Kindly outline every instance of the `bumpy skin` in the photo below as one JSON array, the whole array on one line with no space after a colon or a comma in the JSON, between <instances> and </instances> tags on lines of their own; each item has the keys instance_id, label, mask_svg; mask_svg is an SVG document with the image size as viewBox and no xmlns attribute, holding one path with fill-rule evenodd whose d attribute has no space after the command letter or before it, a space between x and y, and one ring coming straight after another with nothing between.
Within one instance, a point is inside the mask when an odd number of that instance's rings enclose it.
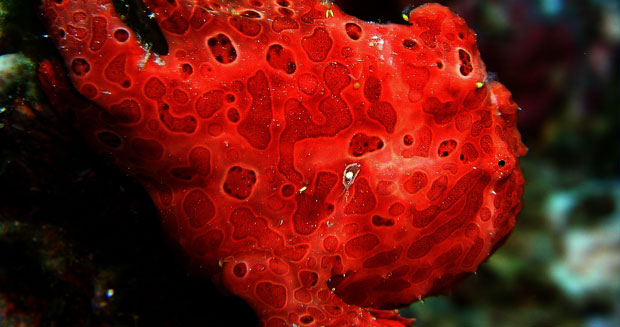
<instances>
[{"instance_id":1,"label":"bumpy skin","mask_svg":"<svg viewBox=\"0 0 620 327\"><path fill-rule=\"evenodd\" d=\"M145 184L161 214L164 228L189 258L193 270L209 275L231 292L245 299L256 311L264 326L411 326L392 309L442 291L465 274L473 271L511 231L520 208L523 180L516 158L526 152L515 126L517 106L503 85L488 80L477 49L475 36L462 19L440 5L428 4L411 11L410 25L378 25L347 16L334 5L315 1L261 0L242 1L144 0L169 42L169 55L158 57L140 46L135 35L116 15L110 0L43 0L42 15L66 63L72 83L84 98L73 96L61 66L43 62L40 69L42 84L55 108L73 118L76 127L94 147Z\"/></svg>"}]
</instances>

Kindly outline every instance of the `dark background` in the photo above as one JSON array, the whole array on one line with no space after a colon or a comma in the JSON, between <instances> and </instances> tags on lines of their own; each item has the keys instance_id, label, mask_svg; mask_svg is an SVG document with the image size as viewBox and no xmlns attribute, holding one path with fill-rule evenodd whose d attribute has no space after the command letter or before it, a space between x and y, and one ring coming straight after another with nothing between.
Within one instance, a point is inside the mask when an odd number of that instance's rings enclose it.
<instances>
[{"instance_id":1,"label":"dark background","mask_svg":"<svg viewBox=\"0 0 620 327\"><path fill-rule=\"evenodd\" d=\"M457 0L439 2L459 13L478 34L479 47L489 72L510 89L521 107L519 127L530 153L520 161L527 181L523 209L511 238L476 274L455 287L451 295L426 299L400 311L405 315L418 318L416 326L507 326L576 326L599 327L620 325L620 264L619 115L619 60L620 18L617 0L568 1L564 0L517 1ZM188 276L176 261L159 228L157 214L147 194L135 181L115 170L98 157L46 105L35 78L37 62L56 58L57 54L36 16L37 0L0 0L0 211L0 326L252 326L254 314L242 301L221 295L209 282ZM348 13L369 21L402 22L401 13L408 5L418 6L425 1L365 1L343 0L336 2ZM147 35L148 24L138 24Z\"/></svg>"}]
</instances>

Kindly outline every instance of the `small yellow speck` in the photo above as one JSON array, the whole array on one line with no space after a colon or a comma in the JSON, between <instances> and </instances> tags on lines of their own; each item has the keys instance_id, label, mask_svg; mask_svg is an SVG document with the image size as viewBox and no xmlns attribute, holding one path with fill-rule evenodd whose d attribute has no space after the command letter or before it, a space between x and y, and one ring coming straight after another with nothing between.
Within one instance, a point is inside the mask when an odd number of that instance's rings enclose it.
<instances>
[{"instance_id":1,"label":"small yellow speck","mask_svg":"<svg viewBox=\"0 0 620 327\"><path fill-rule=\"evenodd\" d=\"M362 85L358 82L354 82L353 86L355 89L359 89L361 86Z\"/></svg>"},{"instance_id":2,"label":"small yellow speck","mask_svg":"<svg viewBox=\"0 0 620 327\"><path fill-rule=\"evenodd\" d=\"M403 20L407 21L408 23L409 19L409 16L403 13L402 16Z\"/></svg>"},{"instance_id":3,"label":"small yellow speck","mask_svg":"<svg viewBox=\"0 0 620 327\"><path fill-rule=\"evenodd\" d=\"M230 10L230 14L233 15L239 15L239 14L236 9L233 8Z\"/></svg>"},{"instance_id":4,"label":"small yellow speck","mask_svg":"<svg viewBox=\"0 0 620 327\"><path fill-rule=\"evenodd\" d=\"M331 16L332 17L334 17L334 13L332 9L330 8L328 9L327 9L325 13L325 17L328 18Z\"/></svg>"},{"instance_id":5,"label":"small yellow speck","mask_svg":"<svg viewBox=\"0 0 620 327\"><path fill-rule=\"evenodd\" d=\"M223 258L219 260L218 259L218 264L219 268L222 268L224 264L228 263L233 261L235 259L231 256L226 256L228 257Z\"/></svg>"},{"instance_id":6,"label":"small yellow speck","mask_svg":"<svg viewBox=\"0 0 620 327\"><path fill-rule=\"evenodd\" d=\"M482 82L477 82L476 85L477 88L482 88L484 85L484 83Z\"/></svg>"}]
</instances>

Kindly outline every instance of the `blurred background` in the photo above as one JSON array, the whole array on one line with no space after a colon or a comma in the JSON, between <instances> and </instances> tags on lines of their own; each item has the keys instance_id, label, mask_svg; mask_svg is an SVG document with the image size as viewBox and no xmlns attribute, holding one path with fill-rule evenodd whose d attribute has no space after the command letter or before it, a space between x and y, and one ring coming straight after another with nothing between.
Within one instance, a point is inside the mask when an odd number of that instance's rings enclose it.
<instances>
[{"instance_id":1,"label":"blurred background","mask_svg":"<svg viewBox=\"0 0 620 327\"><path fill-rule=\"evenodd\" d=\"M620 262L619 87L620 8L617 0L456 0L440 2L461 15L478 34L479 49L490 73L509 88L521 109L518 126L530 151L520 162L527 181L523 208L512 236L476 273L454 288L450 295L428 298L401 311L405 316L417 318L417 327L470 326L474 327L573 326L597 327L620 326ZM209 282L188 276L175 260L159 228L155 210L147 194L136 182L105 164L49 108L36 79L37 63L58 56L36 16L37 0L0 0L0 326L253 326L253 313L242 301L221 295ZM379 1L341 0L337 2L347 13L369 21L402 23L401 13L408 6L418 6L426 1L383 0Z\"/></svg>"}]
</instances>

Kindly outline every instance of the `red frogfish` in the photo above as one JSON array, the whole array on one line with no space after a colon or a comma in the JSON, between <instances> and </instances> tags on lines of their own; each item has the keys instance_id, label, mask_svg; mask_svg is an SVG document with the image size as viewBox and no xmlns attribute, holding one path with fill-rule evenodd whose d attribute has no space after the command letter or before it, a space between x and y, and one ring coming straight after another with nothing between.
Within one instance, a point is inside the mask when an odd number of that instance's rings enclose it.
<instances>
[{"instance_id":1,"label":"red frogfish","mask_svg":"<svg viewBox=\"0 0 620 327\"><path fill-rule=\"evenodd\" d=\"M413 321L400 317L395 309L444 290L467 274L472 273L511 232L520 208L524 181L517 161L526 151L516 127L518 107L503 84L488 79L473 33L462 19L439 4L424 4L405 15L407 25L369 23L347 15L334 4L315 0L143 0L165 37L170 52L158 56L139 43L136 34L119 19L111 0L42 0L41 16L64 61L64 66L44 61L39 70L41 83L53 106L67 117L89 144L124 172L135 177L147 189L159 211L164 231L189 259L190 267L249 303L264 327L303 326L411 326Z\"/></svg>"}]
</instances>

